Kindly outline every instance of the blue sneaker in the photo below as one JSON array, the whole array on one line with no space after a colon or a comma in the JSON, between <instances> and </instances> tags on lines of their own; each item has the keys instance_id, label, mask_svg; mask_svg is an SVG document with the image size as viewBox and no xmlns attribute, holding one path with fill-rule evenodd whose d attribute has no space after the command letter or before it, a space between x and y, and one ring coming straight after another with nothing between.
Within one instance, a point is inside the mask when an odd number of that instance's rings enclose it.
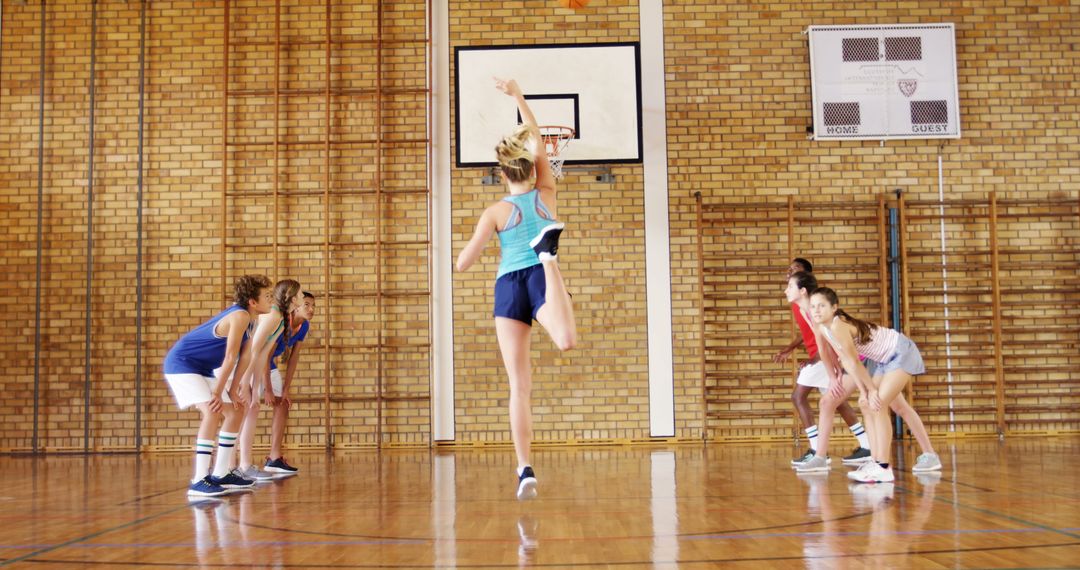
<instances>
[{"instance_id":1,"label":"blue sneaker","mask_svg":"<svg viewBox=\"0 0 1080 570\"><path fill-rule=\"evenodd\" d=\"M245 479L237 475L234 470L219 478L211 475L207 478L210 482L227 490L240 489L253 487L255 482L251 480Z\"/></svg>"},{"instance_id":2,"label":"blue sneaker","mask_svg":"<svg viewBox=\"0 0 1080 570\"><path fill-rule=\"evenodd\" d=\"M200 480L191 484L187 492L188 497L213 497L227 494L228 490L217 484L212 481L210 475Z\"/></svg>"}]
</instances>

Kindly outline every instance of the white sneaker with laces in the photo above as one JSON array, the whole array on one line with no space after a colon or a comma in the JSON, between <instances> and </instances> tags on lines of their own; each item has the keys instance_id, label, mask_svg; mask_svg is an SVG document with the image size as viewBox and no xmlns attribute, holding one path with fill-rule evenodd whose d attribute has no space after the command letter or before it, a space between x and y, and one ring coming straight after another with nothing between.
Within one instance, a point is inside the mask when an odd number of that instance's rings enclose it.
<instances>
[{"instance_id":1,"label":"white sneaker with laces","mask_svg":"<svg viewBox=\"0 0 1080 570\"><path fill-rule=\"evenodd\" d=\"M849 473L849 477L857 482L866 483L892 483L895 479L893 472L891 468L883 468L878 462L867 464L867 469L862 469Z\"/></svg>"}]
</instances>

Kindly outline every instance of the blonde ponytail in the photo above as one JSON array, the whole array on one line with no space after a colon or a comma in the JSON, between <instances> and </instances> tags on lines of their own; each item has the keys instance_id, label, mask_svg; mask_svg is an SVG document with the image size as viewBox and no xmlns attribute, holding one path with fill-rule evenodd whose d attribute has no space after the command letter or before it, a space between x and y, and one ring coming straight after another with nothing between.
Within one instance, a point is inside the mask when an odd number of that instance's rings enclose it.
<instances>
[{"instance_id":1,"label":"blonde ponytail","mask_svg":"<svg viewBox=\"0 0 1080 570\"><path fill-rule=\"evenodd\" d=\"M526 125L519 125L512 134L502 139L495 148L497 159L506 178L512 182L522 182L527 180L533 175L534 157L528 146L531 136L531 129Z\"/></svg>"}]
</instances>

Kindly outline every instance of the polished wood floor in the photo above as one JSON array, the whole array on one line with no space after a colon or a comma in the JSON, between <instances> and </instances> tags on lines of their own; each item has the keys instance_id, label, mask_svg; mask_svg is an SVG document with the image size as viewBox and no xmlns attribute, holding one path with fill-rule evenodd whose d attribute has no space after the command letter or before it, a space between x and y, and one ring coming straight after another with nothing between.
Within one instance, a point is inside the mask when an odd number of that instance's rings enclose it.
<instances>
[{"instance_id":1,"label":"polished wood floor","mask_svg":"<svg viewBox=\"0 0 1080 570\"><path fill-rule=\"evenodd\" d=\"M1080 567L1080 438L1015 438L1008 441L974 440L937 444L946 469L939 475L915 476L904 469L892 485L851 485L838 464L828 475L798 476L787 465L795 450L789 445L728 445L537 450L534 460L540 485L540 498L521 504L514 497L513 453L507 448L434 453L423 450L326 454L307 452L289 458L303 469L299 475L262 485L258 490L189 504L185 491L189 455L7 457L0 460L0 565L16 567L503 568L535 566L549 568L701 568L727 566L754 568L963 568ZM913 460L913 449L900 449L908 466Z\"/></svg>"}]
</instances>

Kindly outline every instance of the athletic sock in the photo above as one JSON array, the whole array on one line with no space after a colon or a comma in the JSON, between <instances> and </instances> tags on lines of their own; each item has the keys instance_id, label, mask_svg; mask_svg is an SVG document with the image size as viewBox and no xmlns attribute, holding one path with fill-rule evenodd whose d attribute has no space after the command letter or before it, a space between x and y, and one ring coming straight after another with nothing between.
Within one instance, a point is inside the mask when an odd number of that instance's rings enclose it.
<instances>
[{"instance_id":1,"label":"athletic sock","mask_svg":"<svg viewBox=\"0 0 1080 570\"><path fill-rule=\"evenodd\" d=\"M195 463L192 484L206 477L209 473L209 469L214 446L214 440L197 439L195 447Z\"/></svg>"},{"instance_id":2,"label":"athletic sock","mask_svg":"<svg viewBox=\"0 0 1080 570\"><path fill-rule=\"evenodd\" d=\"M865 433L865 429L861 422L857 422L849 427L850 431L857 438L860 448L869 449L870 447L867 434Z\"/></svg>"},{"instance_id":3,"label":"athletic sock","mask_svg":"<svg viewBox=\"0 0 1080 570\"><path fill-rule=\"evenodd\" d=\"M889 463L885 462L879 462L879 465L884 469L889 469Z\"/></svg>"},{"instance_id":4,"label":"athletic sock","mask_svg":"<svg viewBox=\"0 0 1080 570\"><path fill-rule=\"evenodd\" d=\"M218 453L215 463L213 474L214 477L223 477L228 474L231 470L233 456L235 449L234 448L238 433L219 432Z\"/></svg>"},{"instance_id":5,"label":"athletic sock","mask_svg":"<svg viewBox=\"0 0 1080 570\"><path fill-rule=\"evenodd\" d=\"M804 430L809 442L810 447L816 453L817 449L818 433L818 429L816 425L814 425Z\"/></svg>"}]
</instances>

